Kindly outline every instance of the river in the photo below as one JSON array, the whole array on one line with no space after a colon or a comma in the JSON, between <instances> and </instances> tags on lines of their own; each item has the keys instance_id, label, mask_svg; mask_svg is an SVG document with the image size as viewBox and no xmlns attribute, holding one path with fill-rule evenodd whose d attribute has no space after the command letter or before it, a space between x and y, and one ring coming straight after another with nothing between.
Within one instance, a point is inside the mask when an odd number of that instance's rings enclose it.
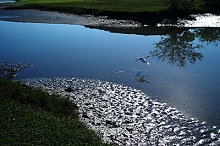
<instances>
[{"instance_id":1,"label":"river","mask_svg":"<svg viewBox=\"0 0 220 146\"><path fill-rule=\"evenodd\" d=\"M79 25L58 24L30 23L0 21L0 47L1 51L0 56L0 61L9 61L15 63L19 62L24 63L33 63L33 67L23 70L23 73L18 75L15 79L42 78L48 78L65 77L70 78L75 77L83 79L93 79L103 81L107 81L140 90L153 100L156 100L161 103L166 103L167 106L175 108L189 118L196 118L201 122L205 121L207 125L220 127L220 57L220 51L219 47L220 35L220 28L209 28L205 27L191 28L161 27L116 28L102 27L87 27Z\"/></svg>"}]
</instances>

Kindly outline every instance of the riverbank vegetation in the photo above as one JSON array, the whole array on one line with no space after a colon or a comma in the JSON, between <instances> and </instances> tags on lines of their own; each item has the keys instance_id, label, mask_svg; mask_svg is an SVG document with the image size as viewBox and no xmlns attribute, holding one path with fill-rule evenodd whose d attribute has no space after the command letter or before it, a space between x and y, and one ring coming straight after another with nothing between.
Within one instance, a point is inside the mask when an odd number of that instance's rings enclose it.
<instances>
[{"instance_id":1,"label":"riverbank vegetation","mask_svg":"<svg viewBox=\"0 0 220 146\"><path fill-rule=\"evenodd\" d=\"M14 4L6 8L13 9L31 9L29 8L44 10L52 10L69 13L82 14L89 14L101 16L108 16L108 18L118 19L131 20L137 21L141 23L150 25L154 25L163 20L168 18L172 22L176 21L178 17L183 18L187 18L190 14L203 13L219 13L220 2L213 0L174 0L19 0Z\"/></svg>"},{"instance_id":2,"label":"riverbank vegetation","mask_svg":"<svg viewBox=\"0 0 220 146\"><path fill-rule=\"evenodd\" d=\"M163 3L158 1L134 0L22 0L17 3L22 4L22 7L29 7L33 8L34 7L36 8L51 9L69 12L84 12L89 11L89 10L97 13L100 12L104 11L115 12L142 12L146 11L153 12L161 11L166 9L166 7Z\"/></svg>"},{"instance_id":3,"label":"riverbank vegetation","mask_svg":"<svg viewBox=\"0 0 220 146\"><path fill-rule=\"evenodd\" d=\"M218 7L220 5L218 1L216 0L19 0L18 3L22 4L22 7L31 7L47 9L51 9L71 12L80 11L84 11L88 10L96 12L106 11L113 12L131 12L129 13L138 12L156 12L174 10L180 11L185 10L200 11L215 10L219 10Z\"/></svg>"},{"instance_id":4,"label":"riverbank vegetation","mask_svg":"<svg viewBox=\"0 0 220 146\"><path fill-rule=\"evenodd\" d=\"M23 84L19 82L15 82L7 78L0 78L0 128L0 143L3 145L78 145L105 145L96 135L93 131L89 130L85 125L78 120L77 115L77 106L68 99L62 98L56 95L50 95L40 90L32 88Z\"/></svg>"}]
</instances>

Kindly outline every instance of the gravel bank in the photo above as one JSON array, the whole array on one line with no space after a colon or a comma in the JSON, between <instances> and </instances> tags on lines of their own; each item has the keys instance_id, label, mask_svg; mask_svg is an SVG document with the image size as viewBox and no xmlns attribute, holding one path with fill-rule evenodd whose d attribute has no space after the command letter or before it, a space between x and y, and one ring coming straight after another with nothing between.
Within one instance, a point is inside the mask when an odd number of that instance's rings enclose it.
<instances>
[{"instance_id":1,"label":"gravel bank","mask_svg":"<svg viewBox=\"0 0 220 146\"><path fill-rule=\"evenodd\" d=\"M125 86L109 82L105 82L97 80L74 78L55 78L51 79L41 78L35 79L27 79L22 81L28 85L33 86L44 90L49 93L55 93L67 98L69 98L77 104L79 108L79 116L80 120L97 133L105 142L123 146L126 145L142 145L144 146L149 145L154 146L187 145L193 145L197 146L204 145L220 145L220 130L215 126L211 127L206 125L205 123L193 118L188 118L176 109L170 107L163 103L152 100L141 91Z\"/></svg>"},{"instance_id":2,"label":"gravel bank","mask_svg":"<svg viewBox=\"0 0 220 146\"><path fill-rule=\"evenodd\" d=\"M130 28L137 27L141 26L141 24L137 22L129 20L121 20L111 19L107 19L107 17L100 16L86 15L69 14L56 12L49 11L29 10L6 10L0 9L0 20L18 22L22 22L41 23L62 24L82 25L87 26L100 26L107 27L126 28Z\"/></svg>"}]
</instances>

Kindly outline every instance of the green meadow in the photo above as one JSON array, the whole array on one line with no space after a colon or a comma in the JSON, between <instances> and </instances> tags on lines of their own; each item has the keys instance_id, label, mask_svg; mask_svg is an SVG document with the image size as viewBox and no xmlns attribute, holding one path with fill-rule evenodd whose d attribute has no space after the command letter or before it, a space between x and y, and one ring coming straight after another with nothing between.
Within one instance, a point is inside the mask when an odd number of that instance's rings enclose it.
<instances>
[{"instance_id":1,"label":"green meadow","mask_svg":"<svg viewBox=\"0 0 220 146\"><path fill-rule=\"evenodd\" d=\"M25 0L20 2L18 2L27 6L43 8L48 8L57 10L68 11L82 11L87 9L99 11L103 11L120 12L141 12L148 11L152 12L159 11L167 9L166 4L165 6L163 2L151 0L150 1L144 0Z\"/></svg>"},{"instance_id":2,"label":"green meadow","mask_svg":"<svg viewBox=\"0 0 220 146\"><path fill-rule=\"evenodd\" d=\"M95 12L105 11L112 12L127 12L131 13L138 12L156 12L165 11L169 10L169 3L166 2L166 0L22 0L17 3L23 4L22 5L22 7L36 8L45 9L50 9L68 12L82 12L88 10ZM195 11L196 10L203 10L204 6L205 0L196 0L193 7L191 9ZM178 7L180 8L178 9L185 9L189 6L185 6L184 3L180 3Z\"/></svg>"}]
</instances>

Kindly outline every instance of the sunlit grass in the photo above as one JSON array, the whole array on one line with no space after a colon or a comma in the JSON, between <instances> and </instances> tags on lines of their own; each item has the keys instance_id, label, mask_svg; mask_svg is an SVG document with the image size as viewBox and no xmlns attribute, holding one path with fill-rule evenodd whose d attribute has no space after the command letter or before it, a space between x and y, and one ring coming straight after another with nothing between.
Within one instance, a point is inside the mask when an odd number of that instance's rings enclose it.
<instances>
[{"instance_id":1,"label":"sunlit grass","mask_svg":"<svg viewBox=\"0 0 220 146\"><path fill-rule=\"evenodd\" d=\"M34 8L48 10L56 10L64 12L68 12L81 13L88 12L94 14L94 13L107 12L127 12L131 13L140 12L152 12L156 13L160 12L169 11L169 7L161 0L21 0L16 3L21 4L23 4L18 7L16 6L13 8ZM206 7L204 1L205 0L196 0L194 5L192 9L190 7L190 12L204 12L206 11ZM181 11L183 10L189 11L189 10L187 6L180 6L182 5L178 6Z\"/></svg>"},{"instance_id":2,"label":"sunlit grass","mask_svg":"<svg viewBox=\"0 0 220 146\"><path fill-rule=\"evenodd\" d=\"M76 111L77 107L76 105L67 99L61 98L55 95L50 95L42 91L31 88L18 82L12 82L10 79L0 78L0 133L0 145L71 145L75 146L82 145L106 145L98 138L94 132L90 130L82 123L78 120Z\"/></svg>"},{"instance_id":3,"label":"sunlit grass","mask_svg":"<svg viewBox=\"0 0 220 146\"><path fill-rule=\"evenodd\" d=\"M17 100L21 103L24 104L28 104L32 106L37 109L41 109L52 113L56 116L71 116L71 118L77 118L77 114L76 109L77 111L77 106L68 99L66 98L61 98L57 95L50 95L42 90L38 89L31 88L26 85L22 84L19 82L12 82L8 79L0 78L0 91L1 89L0 96L2 97L13 100Z\"/></svg>"},{"instance_id":4,"label":"sunlit grass","mask_svg":"<svg viewBox=\"0 0 220 146\"><path fill-rule=\"evenodd\" d=\"M159 11L167 9L166 5L158 0L61 0L24 0L20 3L27 5L37 6L40 7L49 7L51 8L63 10L68 9L71 11L71 9L93 9L101 11L105 11L124 12L143 12L147 11L152 12Z\"/></svg>"}]
</instances>

